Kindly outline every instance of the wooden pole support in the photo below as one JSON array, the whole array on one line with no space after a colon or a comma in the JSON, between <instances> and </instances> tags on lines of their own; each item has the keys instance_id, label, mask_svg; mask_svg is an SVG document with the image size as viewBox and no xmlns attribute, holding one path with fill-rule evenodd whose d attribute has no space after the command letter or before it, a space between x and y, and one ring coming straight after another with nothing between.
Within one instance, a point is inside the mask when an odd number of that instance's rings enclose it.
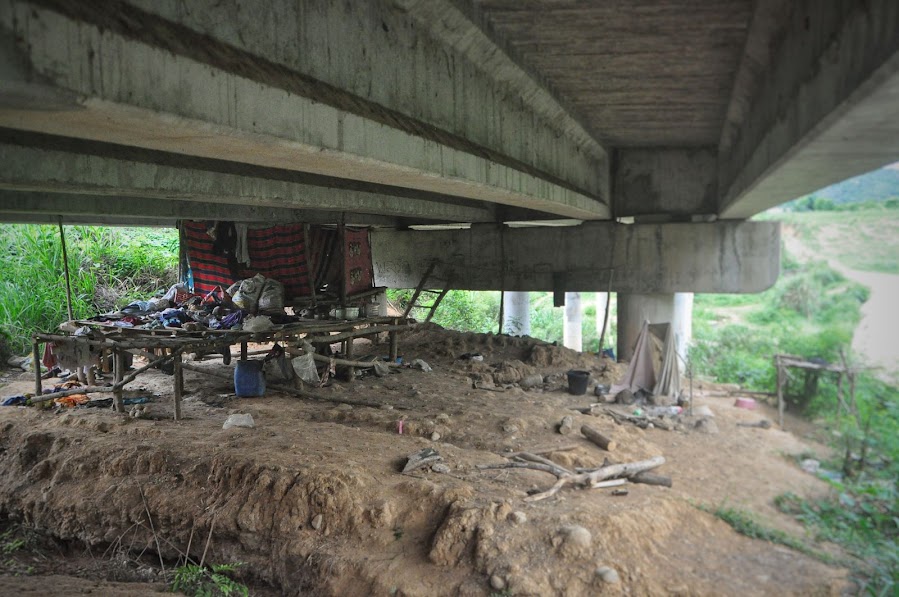
<instances>
[{"instance_id":1,"label":"wooden pole support","mask_svg":"<svg viewBox=\"0 0 899 597\"><path fill-rule=\"evenodd\" d=\"M240 360L245 361L247 360L248 352L248 345L247 341L242 341L241 344L241 353Z\"/></svg>"},{"instance_id":2,"label":"wooden pole support","mask_svg":"<svg viewBox=\"0 0 899 597\"><path fill-rule=\"evenodd\" d=\"M354 338L348 338L345 342L345 355L348 361L352 362L353 358L354 348ZM353 365L347 365L346 381L353 382L355 378L355 369Z\"/></svg>"},{"instance_id":3,"label":"wooden pole support","mask_svg":"<svg viewBox=\"0 0 899 597\"><path fill-rule=\"evenodd\" d=\"M389 350L390 362L395 363L398 356L398 334L396 330L389 331ZM399 320L393 319L393 325L397 325Z\"/></svg>"},{"instance_id":4,"label":"wooden pole support","mask_svg":"<svg viewBox=\"0 0 899 597\"><path fill-rule=\"evenodd\" d=\"M124 413L123 388L120 382L124 379L125 359L124 352L117 350L113 350L114 362L114 385L116 388L113 393L113 400L116 413Z\"/></svg>"},{"instance_id":5,"label":"wooden pole support","mask_svg":"<svg viewBox=\"0 0 899 597\"><path fill-rule=\"evenodd\" d=\"M33 342L32 352L33 364L35 375L35 397L38 397L42 395L41 362L40 355L40 342L35 338Z\"/></svg>"},{"instance_id":6,"label":"wooden pole support","mask_svg":"<svg viewBox=\"0 0 899 597\"><path fill-rule=\"evenodd\" d=\"M174 364L174 420L179 421L182 419L182 405L183 383L184 379L182 365L182 356L180 353L175 356L173 364Z\"/></svg>"},{"instance_id":7,"label":"wooden pole support","mask_svg":"<svg viewBox=\"0 0 899 597\"><path fill-rule=\"evenodd\" d=\"M581 428L581 432L586 438L606 451L614 451L617 445L615 441L607 437L598 431L584 424Z\"/></svg>"}]
</instances>

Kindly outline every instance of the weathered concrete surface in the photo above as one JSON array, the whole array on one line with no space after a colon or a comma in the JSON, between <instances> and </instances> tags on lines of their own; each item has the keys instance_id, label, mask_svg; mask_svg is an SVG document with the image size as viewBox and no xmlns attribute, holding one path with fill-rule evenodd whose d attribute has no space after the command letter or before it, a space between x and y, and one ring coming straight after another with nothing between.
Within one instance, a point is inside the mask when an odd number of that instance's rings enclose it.
<instances>
[{"instance_id":1,"label":"weathered concrete surface","mask_svg":"<svg viewBox=\"0 0 899 597\"><path fill-rule=\"evenodd\" d=\"M375 230L372 235L376 284L397 288L415 288L430 263L437 261L436 273L444 275L453 274L454 287L473 290L560 291L606 291L612 276L612 291L632 293L708 292L721 293L746 293L763 291L776 281L780 265L780 226L772 222L725 222L694 224L623 225L603 222L590 222L574 227L502 228L491 225L474 225L469 230L417 231Z\"/></svg>"},{"instance_id":2,"label":"weathered concrete surface","mask_svg":"<svg viewBox=\"0 0 899 597\"><path fill-rule=\"evenodd\" d=\"M0 221L26 223L56 223L62 215L64 223L111 225L141 225L174 227L179 219L205 219L264 223L299 223L332 224L342 220L349 225L396 227L399 218L353 212L329 212L317 210L238 205L219 202L178 201L160 197L155 198L14 191L0 191Z\"/></svg>"},{"instance_id":3,"label":"weathered concrete surface","mask_svg":"<svg viewBox=\"0 0 899 597\"><path fill-rule=\"evenodd\" d=\"M779 0L761 0L756 13L760 21L788 18L765 50L762 41L750 38L746 68L754 72L739 78L731 113L732 120L722 131L719 183L722 190L720 213L729 219L746 217L802 195L895 161L899 152L899 5L893 0L819 2L815 0L795 2L784 8Z\"/></svg>"},{"instance_id":4,"label":"weathered concrete surface","mask_svg":"<svg viewBox=\"0 0 899 597\"><path fill-rule=\"evenodd\" d=\"M616 217L658 215L679 216L709 215L717 213L717 167L716 152L710 148L677 150L667 149L623 149L616 152L614 179L613 213Z\"/></svg>"},{"instance_id":5,"label":"weathered concrete surface","mask_svg":"<svg viewBox=\"0 0 899 597\"><path fill-rule=\"evenodd\" d=\"M0 142L0 189L11 191L85 194L90 195L135 197L157 200L176 200L341 212L354 212L462 222L494 220L492 212L486 207L465 206L347 189L336 189L281 180L178 167L166 164L148 163L83 153L72 153ZM34 209L51 209L35 202Z\"/></svg>"},{"instance_id":6,"label":"weathered concrete surface","mask_svg":"<svg viewBox=\"0 0 899 597\"><path fill-rule=\"evenodd\" d=\"M608 218L608 209L601 199L606 167L602 147L583 138L576 142L464 59L415 29L412 18L374 1L347 11L342 2L272 2L251 17L230 21L218 10L174 2L146 3L145 10L112 0L81 4L42 0L0 3L4 82L0 102L1 126L399 186L527 208L574 218ZM65 98L73 99L64 110L59 107ZM46 98L44 105L23 99Z\"/></svg>"}]
</instances>

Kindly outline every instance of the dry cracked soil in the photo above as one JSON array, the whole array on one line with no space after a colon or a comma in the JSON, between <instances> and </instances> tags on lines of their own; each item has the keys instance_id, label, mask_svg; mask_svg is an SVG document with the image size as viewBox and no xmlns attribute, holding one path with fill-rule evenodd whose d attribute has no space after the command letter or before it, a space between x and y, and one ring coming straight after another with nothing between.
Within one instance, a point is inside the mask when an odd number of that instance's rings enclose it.
<instances>
[{"instance_id":1,"label":"dry cracked soil","mask_svg":"<svg viewBox=\"0 0 899 597\"><path fill-rule=\"evenodd\" d=\"M143 419L117 414L106 408L0 407L0 511L7 525L39 537L0 564L2 594L67 594L141 595L164 591L173 566L183 554L215 563L243 562L236 574L256 595L837 595L852 589L847 572L787 548L743 536L698 506L729 506L746 510L765 524L801 537L803 529L772 506L774 497L788 490L805 497L825 494L826 483L798 469L795 455L827 451L806 437L801 422L788 417L790 431L737 426L775 417L767 405L751 411L734 407L734 398L708 384L695 383L694 406L707 406L714 414L714 426L694 427L697 417L684 416L668 421L671 430L619 424L600 407L585 415L575 410L598 399L568 394L564 372L572 368L591 370L593 384L617 381L625 369L607 360L525 338L453 332L429 324L401 338L405 362L423 358L434 370L401 369L383 377L370 376L313 390L322 401L269 392L262 398L236 398L230 382L187 371L183 421L171 420L172 378L153 370L129 385L129 395L153 397ZM665 456L660 472L674 479L672 488L637 484L601 489L566 487L548 500L526 501L529 492L548 489L556 478L543 471L515 468L481 469L478 465L508 463L510 453L534 450L569 470ZM400 473L409 455L424 448L436 449L443 465ZM614 438L617 448L607 453L578 432L584 423ZM32 389L31 375L7 373L4 397ZM252 414L256 427L222 429L227 416L238 413ZM358 340L355 354L385 354L386 346ZM573 431L562 435L558 423L571 415ZM199 365L222 371L222 360L209 358ZM484 356L482 363L458 358L474 351ZM372 407L325 400L366 400ZM525 390L537 374L544 382Z\"/></svg>"}]
</instances>

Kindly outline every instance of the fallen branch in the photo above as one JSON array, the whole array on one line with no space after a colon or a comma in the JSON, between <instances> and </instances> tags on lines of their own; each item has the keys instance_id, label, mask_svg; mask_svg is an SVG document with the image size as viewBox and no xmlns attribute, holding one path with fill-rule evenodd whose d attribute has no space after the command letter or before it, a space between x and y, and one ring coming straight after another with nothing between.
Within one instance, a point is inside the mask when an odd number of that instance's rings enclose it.
<instances>
[{"instance_id":1,"label":"fallen branch","mask_svg":"<svg viewBox=\"0 0 899 597\"><path fill-rule=\"evenodd\" d=\"M548 459L541 456L525 452L517 454L516 458L526 461L536 463L540 463L553 468L557 477L560 477L566 475L573 475L572 471L569 470Z\"/></svg>"},{"instance_id":2,"label":"fallen branch","mask_svg":"<svg viewBox=\"0 0 899 597\"><path fill-rule=\"evenodd\" d=\"M542 463L513 461L504 463L477 465L476 468L480 470L489 470L515 468L528 469L550 473L558 477L558 466L550 466Z\"/></svg>"},{"instance_id":3,"label":"fallen branch","mask_svg":"<svg viewBox=\"0 0 899 597\"><path fill-rule=\"evenodd\" d=\"M503 455L509 458L513 458L522 454L528 454L539 455L550 454L556 452L562 452L575 450L580 446L572 444L569 445L528 450L524 452L520 452L509 454L505 454Z\"/></svg>"},{"instance_id":4,"label":"fallen branch","mask_svg":"<svg viewBox=\"0 0 899 597\"><path fill-rule=\"evenodd\" d=\"M643 461L619 464L603 467L591 472L562 477L548 490L525 498L525 501L531 502L538 501L551 497L564 487L568 485L592 485L603 480L622 477L628 478L640 473L659 467L665 462L664 457L659 456Z\"/></svg>"}]
</instances>

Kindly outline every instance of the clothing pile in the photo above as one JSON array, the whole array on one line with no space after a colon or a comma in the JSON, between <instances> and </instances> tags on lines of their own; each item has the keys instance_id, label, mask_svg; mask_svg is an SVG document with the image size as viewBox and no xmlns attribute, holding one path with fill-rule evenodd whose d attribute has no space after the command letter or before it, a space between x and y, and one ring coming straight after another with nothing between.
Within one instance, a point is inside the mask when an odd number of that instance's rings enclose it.
<instances>
[{"instance_id":1,"label":"clothing pile","mask_svg":"<svg viewBox=\"0 0 899 597\"><path fill-rule=\"evenodd\" d=\"M119 311L96 316L89 320L116 327L142 329L178 328L188 331L200 331L205 329L222 330L241 330L245 320L252 315L265 314L276 325L297 322L300 318L284 313L284 287L277 281L258 274L253 277L237 282L226 290L219 286L204 295L192 293L185 284L175 284L164 296L144 301L134 301Z\"/></svg>"}]
</instances>

